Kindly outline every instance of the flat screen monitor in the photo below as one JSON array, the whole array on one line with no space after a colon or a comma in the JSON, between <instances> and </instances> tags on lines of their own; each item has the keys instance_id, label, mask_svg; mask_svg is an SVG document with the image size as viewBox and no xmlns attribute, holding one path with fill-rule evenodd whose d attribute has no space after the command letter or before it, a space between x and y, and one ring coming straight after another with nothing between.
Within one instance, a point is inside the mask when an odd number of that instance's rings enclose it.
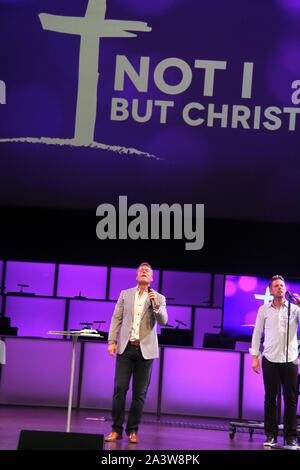
<instances>
[{"instance_id":1,"label":"flat screen monitor","mask_svg":"<svg viewBox=\"0 0 300 470\"><path fill-rule=\"evenodd\" d=\"M271 302L273 298L269 290L269 284L270 278L264 277L229 275L225 275L222 323L222 333L235 338L240 341L249 341L251 340L257 314L259 307L266 303ZM286 279L285 283L288 291L300 294L300 280L291 280Z\"/></svg>"}]
</instances>

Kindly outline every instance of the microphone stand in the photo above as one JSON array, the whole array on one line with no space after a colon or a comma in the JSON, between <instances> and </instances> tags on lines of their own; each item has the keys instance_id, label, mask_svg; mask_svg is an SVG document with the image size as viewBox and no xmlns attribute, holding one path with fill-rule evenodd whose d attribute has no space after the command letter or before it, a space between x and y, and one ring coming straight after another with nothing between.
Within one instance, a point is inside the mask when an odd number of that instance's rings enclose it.
<instances>
[{"instance_id":1,"label":"microphone stand","mask_svg":"<svg viewBox=\"0 0 300 470\"><path fill-rule=\"evenodd\" d=\"M286 353L286 364L288 361L288 353L289 337L289 326L290 314L291 304L291 300L289 296L288 298L288 312L287 329L287 336Z\"/></svg>"},{"instance_id":2,"label":"microphone stand","mask_svg":"<svg viewBox=\"0 0 300 470\"><path fill-rule=\"evenodd\" d=\"M286 365L288 362L288 358L289 340L289 326L290 318L291 302L291 298L289 294L288 296L288 310L287 327L287 332L286 349ZM286 445L286 441L285 436L284 434L284 446Z\"/></svg>"},{"instance_id":3,"label":"microphone stand","mask_svg":"<svg viewBox=\"0 0 300 470\"><path fill-rule=\"evenodd\" d=\"M288 301L288 305L287 324L287 329L286 348L286 365L288 362L288 358L289 340L289 324L290 320L291 302L292 299L289 293L287 293ZM276 449L285 449L289 450L290 449L287 445L286 447L286 439L285 434L284 432L283 442L283 446L278 445L278 444L273 447ZM281 388L280 386L280 390L281 392Z\"/></svg>"}]
</instances>

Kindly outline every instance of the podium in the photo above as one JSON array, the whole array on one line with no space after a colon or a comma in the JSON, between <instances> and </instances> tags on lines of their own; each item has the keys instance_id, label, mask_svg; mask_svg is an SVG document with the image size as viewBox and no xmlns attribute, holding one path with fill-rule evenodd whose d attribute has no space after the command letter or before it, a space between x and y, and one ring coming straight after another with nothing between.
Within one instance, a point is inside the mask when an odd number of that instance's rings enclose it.
<instances>
[{"instance_id":1,"label":"podium","mask_svg":"<svg viewBox=\"0 0 300 470\"><path fill-rule=\"evenodd\" d=\"M67 335L72 337L72 358L71 365L70 382L69 391L68 406L67 421L66 432L70 432L71 413L72 407L73 388L74 382L75 359L76 355L76 346L78 337L97 338L102 339L103 337L96 330L84 329L82 330L60 331L49 331L48 334L59 335Z\"/></svg>"}]
</instances>

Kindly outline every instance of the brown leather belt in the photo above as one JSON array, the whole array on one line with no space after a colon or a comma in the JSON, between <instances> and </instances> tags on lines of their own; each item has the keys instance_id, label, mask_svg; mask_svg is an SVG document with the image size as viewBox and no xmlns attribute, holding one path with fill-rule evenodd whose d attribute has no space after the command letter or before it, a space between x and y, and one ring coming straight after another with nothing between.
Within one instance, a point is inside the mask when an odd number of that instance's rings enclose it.
<instances>
[{"instance_id":1,"label":"brown leather belt","mask_svg":"<svg viewBox=\"0 0 300 470\"><path fill-rule=\"evenodd\" d=\"M131 345L138 346L140 346L140 342L138 341L129 341Z\"/></svg>"}]
</instances>

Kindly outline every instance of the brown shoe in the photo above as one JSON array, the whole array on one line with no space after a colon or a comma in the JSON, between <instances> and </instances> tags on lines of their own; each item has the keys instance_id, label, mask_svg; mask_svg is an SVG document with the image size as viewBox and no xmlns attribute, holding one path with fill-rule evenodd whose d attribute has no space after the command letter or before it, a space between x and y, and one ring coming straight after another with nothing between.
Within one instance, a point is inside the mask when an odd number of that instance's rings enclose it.
<instances>
[{"instance_id":1,"label":"brown shoe","mask_svg":"<svg viewBox=\"0 0 300 470\"><path fill-rule=\"evenodd\" d=\"M131 443L137 444L139 442L136 432L133 431L132 433L131 431L128 437L128 442Z\"/></svg>"},{"instance_id":2,"label":"brown shoe","mask_svg":"<svg viewBox=\"0 0 300 470\"><path fill-rule=\"evenodd\" d=\"M112 432L107 436L105 438L105 442L114 442L114 441L122 439L122 436L116 432Z\"/></svg>"}]
</instances>

